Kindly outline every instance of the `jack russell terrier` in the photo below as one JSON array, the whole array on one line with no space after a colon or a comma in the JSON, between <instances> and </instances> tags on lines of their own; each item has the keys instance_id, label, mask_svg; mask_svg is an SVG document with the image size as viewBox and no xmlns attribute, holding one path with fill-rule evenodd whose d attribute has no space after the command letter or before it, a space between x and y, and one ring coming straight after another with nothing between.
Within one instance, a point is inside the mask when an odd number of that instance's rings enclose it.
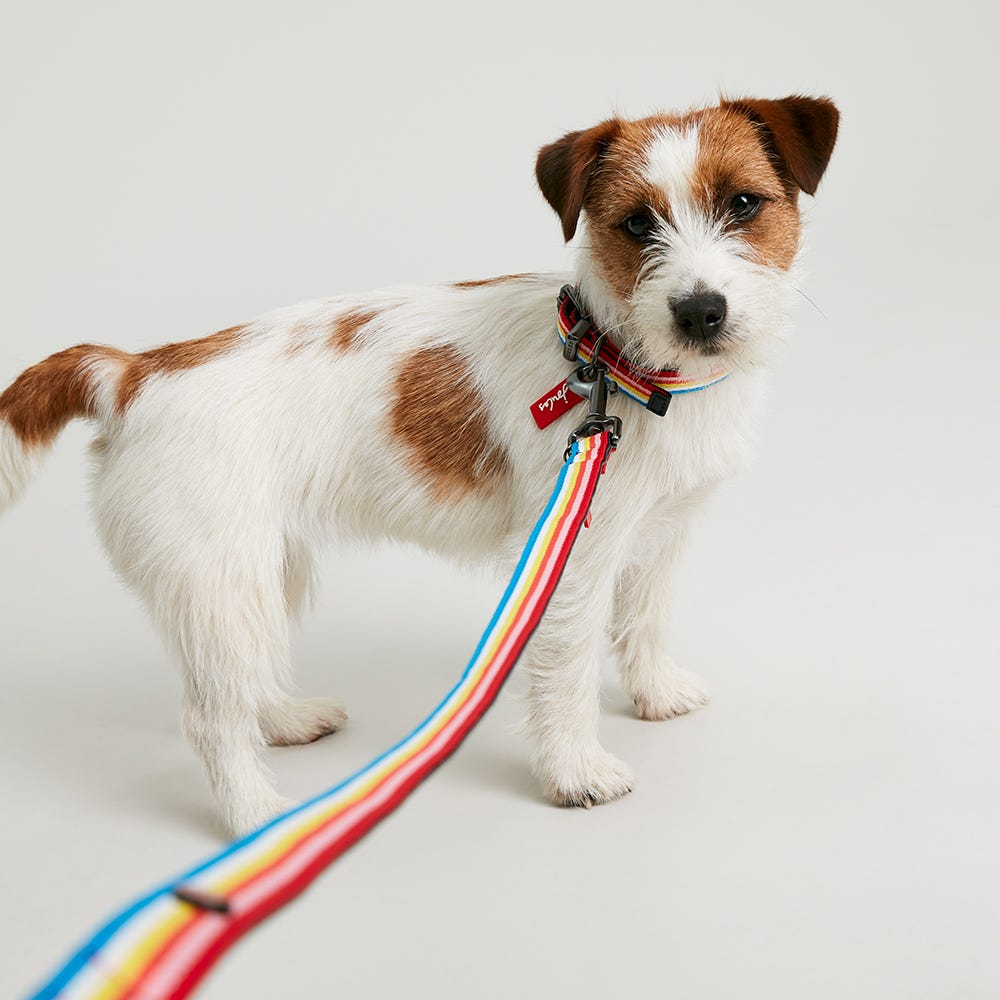
<instances>
[{"instance_id":1,"label":"jack russell terrier","mask_svg":"<svg viewBox=\"0 0 1000 1000\"><path fill-rule=\"evenodd\" d=\"M769 352L785 330L800 242L799 192L814 194L835 144L839 114L830 100L795 96L779 100L725 100L715 107L630 121L614 118L543 147L537 159L537 183L560 219L565 240L578 237L574 275L526 274L325 299L287 308L212 335L135 354L89 343L60 352L22 373L0 397L0 510L18 498L66 422L83 417L94 422L94 510L100 535L116 571L139 594L184 670L184 728L202 760L229 831L248 833L292 804L277 793L264 758L264 745L305 744L335 731L347 719L340 701L292 697L288 628L314 592L314 549L327 539L398 539L464 559L512 565L549 494L573 417L562 414L576 397L564 386L577 344L559 344L556 301L568 302L639 383L658 386L650 397L620 392L609 397L609 412L623 419L626 433L555 597L525 653L536 772L548 796L559 805L590 806L628 793L633 775L599 743L599 643L606 630L614 643L625 688L641 719L666 720L704 705L703 687L667 655L672 572L693 512L721 479L748 462Z\"/></svg>"}]
</instances>

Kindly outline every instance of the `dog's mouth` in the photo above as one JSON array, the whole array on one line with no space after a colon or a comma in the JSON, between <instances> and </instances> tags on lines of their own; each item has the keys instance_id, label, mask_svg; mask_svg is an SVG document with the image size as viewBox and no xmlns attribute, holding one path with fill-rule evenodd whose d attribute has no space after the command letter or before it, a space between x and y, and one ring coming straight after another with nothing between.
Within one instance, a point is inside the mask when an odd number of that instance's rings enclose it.
<instances>
[{"instance_id":1,"label":"dog's mouth","mask_svg":"<svg viewBox=\"0 0 1000 1000\"><path fill-rule=\"evenodd\" d=\"M671 315L666 324L666 329L662 329L658 336L668 351L672 350L683 358L717 358L737 348L741 340L737 324L733 317L727 317L722 321L707 327L694 327L682 325Z\"/></svg>"},{"instance_id":2,"label":"dog's mouth","mask_svg":"<svg viewBox=\"0 0 1000 1000\"><path fill-rule=\"evenodd\" d=\"M672 340L681 347L684 351L704 357L717 357L723 354L734 345L734 340L730 337L728 328L723 326L709 334L694 334L679 328L674 325Z\"/></svg>"}]
</instances>

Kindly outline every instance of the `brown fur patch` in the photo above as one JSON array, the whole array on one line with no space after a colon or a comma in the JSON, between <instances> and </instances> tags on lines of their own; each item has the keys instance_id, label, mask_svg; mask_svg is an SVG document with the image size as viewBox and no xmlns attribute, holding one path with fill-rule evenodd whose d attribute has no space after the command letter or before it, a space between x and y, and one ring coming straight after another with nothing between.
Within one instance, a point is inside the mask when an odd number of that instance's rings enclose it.
<instances>
[{"instance_id":1,"label":"brown fur patch","mask_svg":"<svg viewBox=\"0 0 1000 1000\"><path fill-rule=\"evenodd\" d=\"M106 360L128 361L132 356L108 347L84 344L60 352L23 372L0 397L0 418L8 423L26 446L44 446L50 444L70 420L91 414L92 380L88 365L92 362Z\"/></svg>"},{"instance_id":2,"label":"brown fur patch","mask_svg":"<svg viewBox=\"0 0 1000 1000\"><path fill-rule=\"evenodd\" d=\"M472 370L466 358L453 346L425 347L407 360L398 372L394 388L391 427L393 435L401 441L415 470L427 482L432 493L439 500L457 501L469 493L484 495L490 493L509 470L509 459L504 449L489 438L485 403L473 380Z\"/></svg>"},{"instance_id":3,"label":"brown fur patch","mask_svg":"<svg viewBox=\"0 0 1000 1000\"><path fill-rule=\"evenodd\" d=\"M797 205L797 188L791 190L783 183L764 144L758 127L744 115L731 110L709 109L700 119L698 158L693 182L694 196L706 213L723 219L733 197L740 193L750 193L766 198L756 215L746 222L738 224L738 232L751 248L757 261L763 265L788 269L799 247L800 221Z\"/></svg>"},{"instance_id":4,"label":"brown fur patch","mask_svg":"<svg viewBox=\"0 0 1000 1000\"><path fill-rule=\"evenodd\" d=\"M332 321L328 342L331 347L339 351L346 351L352 348L360 331L378 315L378 310L369 308L355 308L339 315Z\"/></svg>"},{"instance_id":5,"label":"brown fur patch","mask_svg":"<svg viewBox=\"0 0 1000 1000\"><path fill-rule=\"evenodd\" d=\"M288 334L288 339L287 354L294 356L307 349L313 342L312 334L314 327L309 321L300 321L293 326Z\"/></svg>"},{"instance_id":6,"label":"brown fur patch","mask_svg":"<svg viewBox=\"0 0 1000 1000\"><path fill-rule=\"evenodd\" d=\"M532 277L533 275L526 273L503 275L489 278L456 282L452 283L452 287L466 289L495 285L510 281Z\"/></svg>"},{"instance_id":7,"label":"brown fur patch","mask_svg":"<svg viewBox=\"0 0 1000 1000\"><path fill-rule=\"evenodd\" d=\"M595 169L583 203L590 221L588 232L594 257L601 270L602 277L623 300L631 298L643 260L642 246L624 231L621 224L628 216L651 209L669 221L672 217L671 207L664 191L644 176L650 143L658 131L685 126L695 117L680 118L666 115L657 115L636 121L620 121L615 136Z\"/></svg>"},{"instance_id":8,"label":"brown fur patch","mask_svg":"<svg viewBox=\"0 0 1000 1000\"><path fill-rule=\"evenodd\" d=\"M119 413L124 412L142 389L146 380L153 375L171 374L191 369L212 360L235 347L246 326L240 325L223 330L204 338L165 345L130 357L129 362L119 382L116 400L116 408Z\"/></svg>"}]
</instances>

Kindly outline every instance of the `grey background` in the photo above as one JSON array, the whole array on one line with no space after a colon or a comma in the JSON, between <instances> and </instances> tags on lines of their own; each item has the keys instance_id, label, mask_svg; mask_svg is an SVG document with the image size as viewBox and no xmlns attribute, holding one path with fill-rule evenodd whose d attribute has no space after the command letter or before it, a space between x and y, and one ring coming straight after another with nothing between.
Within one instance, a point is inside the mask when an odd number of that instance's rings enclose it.
<instances>
[{"instance_id":1,"label":"grey background","mask_svg":"<svg viewBox=\"0 0 1000 1000\"><path fill-rule=\"evenodd\" d=\"M326 996L796 998L985 998L1000 995L997 842L997 400L995 26L984 5L737 3L710 4L490 5L424 3L396 7L314 3L4 4L1 40L0 384L52 351L88 339L134 349L208 333L296 299L396 283L461 279L568 264L556 220L533 187L533 158L541 143L617 111L635 115L736 95L831 94L844 112L841 142L809 216L808 297L775 382L757 466L725 488L701 521L682 571L674 653L709 684L714 701L699 715L659 725L633 719L608 667L606 745L634 765L639 783L626 801L584 813L547 807L528 774L517 681L449 766L303 897L234 951L203 987L205 998ZM0 830L0 994L23 991L111 909L218 846L207 789L177 726L178 680L142 613L106 567L89 522L85 489L87 428L70 427L26 500L0 520L0 750L3 814ZM315 746L272 753L283 791L302 796L331 784L409 730L460 672L501 587L412 551L328 552L320 604L295 641L303 688L343 696L353 717L347 730Z\"/></svg>"}]
</instances>

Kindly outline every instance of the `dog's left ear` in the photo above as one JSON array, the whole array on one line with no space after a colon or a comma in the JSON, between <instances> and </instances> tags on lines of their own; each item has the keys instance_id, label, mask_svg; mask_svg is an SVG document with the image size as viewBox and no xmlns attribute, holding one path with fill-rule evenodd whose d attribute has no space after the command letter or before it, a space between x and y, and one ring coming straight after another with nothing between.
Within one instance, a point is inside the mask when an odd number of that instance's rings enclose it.
<instances>
[{"instance_id":1,"label":"dog's left ear","mask_svg":"<svg viewBox=\"0 0 1000 1000\"><path fill-rule=\"evenodd\" d=\"M766 141L779 167L802 190L811 195L815 192L831 156L837 136L840 112L829 98L814 98L796 95L779 100L742 99L722 102L722 107L744 114L763 128Z\"/></svg>"},{"instance_id":2,"label":"dog's left ear","mask_svg":"<svg viewBox=\"0 0 1000 1000\"><path fill-rule=\"evenodd\" d=\"M619 130L618 119L610 119L588 130L568 133L560 139L542 148L536 162L536 179L545 198L561 218L565 240L569 241L575 233L579 215L582 209L588 183L601 156Z\"/></svg>"}]
</instances>

